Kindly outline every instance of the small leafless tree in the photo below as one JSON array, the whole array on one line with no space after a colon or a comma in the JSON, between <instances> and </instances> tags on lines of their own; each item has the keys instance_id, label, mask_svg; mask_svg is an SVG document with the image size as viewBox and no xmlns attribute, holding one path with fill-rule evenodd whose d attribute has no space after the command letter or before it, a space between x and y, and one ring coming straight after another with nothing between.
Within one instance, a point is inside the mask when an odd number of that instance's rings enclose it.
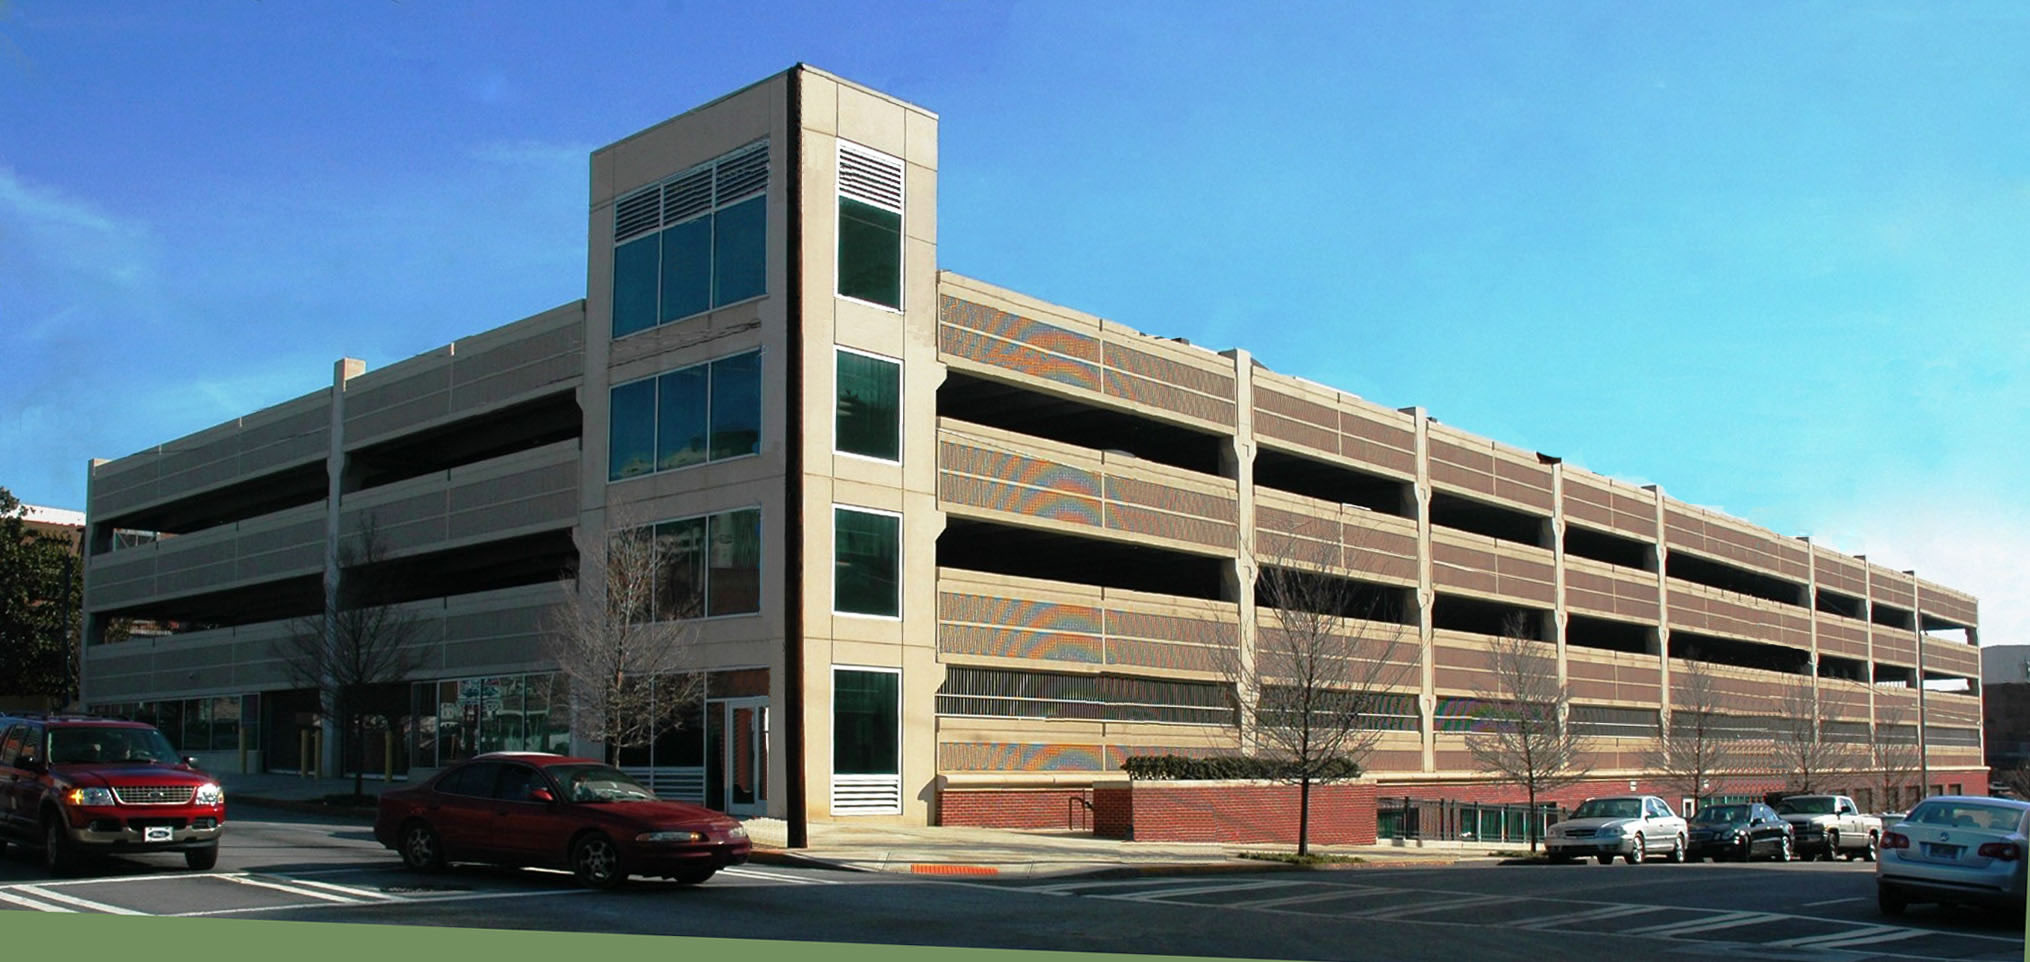
<instances>
[{"instance_id":1,"label":"small leafless tree","mask_svg":"<svg viewBox=\"0 0 2030 962\"><path fill-rule=\"evenodd\" d=\"M1570 690L1560 679L1554 654L1547 645L1530 637L1527 622L1518 615L1505 620L1503 634L1489 642L1490 682L1476 694L1480 703L1474 730L1465 740L1468 749L1479 768L1525 790L1530 810L1528 833L1530 851L1535 852L1539 834L1537 815L1538 798L1557 788L1577 782L1590 773L1591 740L1570 722Z\"/></svg>"},{"instance_id":2,"label":"small leafless tree","mask_svg":"<svg viewBox=\"0 0 2030 962\"><path fill-rule=\"evenodd\" d=\"M574 583L567 581L568 599L553 610L545 637L545 654L556 663L572 698L572 730L583 739L604 743L607 762L617 762L621 749L649 745L662 733L680 724L686 712L705 696L705 675L692 664L696 628L682 621L701 614L703 545L683 544L630 517L618 516L603 548L604 564L580 569ZM580 559L602 557L599 548L581 544Z\"/></svg>"},{"instance_id":3,"label":"small leafless tree","mask_svg":"<svg viewBox=\"0 0 2030 962\"><path fill-rule=\"evenodd\" d=\"M1902 800L1906 787L1914 787L1916 799L1922 800L1924 792L1921 782L1922 762L1919 743L1911 709L1899 704L1882 705L1878 703L1875 715L1876 720L1872 762L1886 809L1906 808Z\"/></svg>"},{"instance_id":4,"label":"small leafless tree","mask_svg":"<svg viewBox=\"0 0 2030 962\"><path fill-rule=\"evenodd\" d=\"M1298 855L1308 855L1312 786L1359 776L1366 759L1394 719L1404 716L1405 695L1394 691L1411 665L1399 656L1403 631L1401 589L1356 581L1333 572L1301 547L1305 539L1319 540L1322 530L1306 529L1293 537L1272 539L1273 556L1258 563L1254 659L1244 663L1237 652L1223 666L1240 695L1241 710L1235 716L1245 745L1251 736L1257 754L1280 761L1281 779L1299 787ZM1329 552L1359 554L1363 528L1345 526L1345 543L1330 545ZM1342 529L1334 525L1330 540L1340 542Z\"/></svg>"},{"instance_id":5,"label":"small leafless tree","mask_svg":"<svg viewBox=\"0 0 2030 962\"><path fill-rule=\"evenodd\" d=\"M2014 797L2020 799L2030 799L2030 766L2019 764L2015 767L1995 769L1992 773L1994 780L1999 783Z\"/></svg>"},{"instance_id":6,"label":"small leafless tree","mask_svg":"<svg viewBox=\"0 0 2030 962\"><path fill-rule=\"evenodd\" d=\"M1735 730L1725 718L1740 711L1711 662L1700 660L1696 651L1687 651L1683 668L1673 672L1670 708L1656 745L1645 754L1645 766L1658 773L1658 779L1681 797L1694 799L1702 807L1717 781L1758 767Z\"/></svg>"},{"instance_id":7,"label":"small leafless tree","mask_svg":"<svg viewBox=\"0 0 2030 962\"><path fill-rule=\"evenodd\" d=\"M1777 715L1773 735L1774 769L1784 778L1787 789L1798 793L1815 793L1824 790L1826 776L1849 769L1854 759L1847 744L1832 739L1827 735L1835 720L1829 704L1818 694L1812 674L1798 674L1788 679L1777 699Z\"/></svg>"},{"instance_id":8,"label":"small leafless tree","mask_svg":"<svg viewBox=\"0 0 2030 962\"><path fill-rule=\"evenodd\" d=\"M338 549L338 580L327 594L325 613L291 621L288 634L274 644L273 650L296 685L321 691L323 710L339 730L341 763L354 771L354 796L363 795L366 723L376 713L388 724L389 707L373 698L380 687L405 681L422 663L423 653L414 646L424 627L415 614L397 603L398 577L389 570L388 546L372 514L361 519L349 536L341 537Z\"/></svg>"}]
</instances>

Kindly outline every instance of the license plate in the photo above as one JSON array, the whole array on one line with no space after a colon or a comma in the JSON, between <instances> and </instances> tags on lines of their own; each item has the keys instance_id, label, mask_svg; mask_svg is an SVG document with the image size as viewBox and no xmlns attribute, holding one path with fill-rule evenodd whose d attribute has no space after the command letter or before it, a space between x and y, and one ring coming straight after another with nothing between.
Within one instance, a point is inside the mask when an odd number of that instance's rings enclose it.
<instances>
[{"instance_id":1,"label":"license plate","mask_svg":"<svg viewBox=\"0 0 2030 962\"><path fill-rule=\"evenodd\" d=\"M1931 843L1925 843L1925 854L1931 858L1948 859L1958 859L1964 850L1964 846L1958 845Z\"/></svg>"},{"instance_id":2,"label":"license plate","mask_svg":"<svg viewBox=\"0 0 2030 962\"><path fill-rule=\"evenodd\" d=\"M165 826L151 826L144 828L144 841L151 842L167 842L172 840L172 828Z\"/></svg>"}]
</instances>

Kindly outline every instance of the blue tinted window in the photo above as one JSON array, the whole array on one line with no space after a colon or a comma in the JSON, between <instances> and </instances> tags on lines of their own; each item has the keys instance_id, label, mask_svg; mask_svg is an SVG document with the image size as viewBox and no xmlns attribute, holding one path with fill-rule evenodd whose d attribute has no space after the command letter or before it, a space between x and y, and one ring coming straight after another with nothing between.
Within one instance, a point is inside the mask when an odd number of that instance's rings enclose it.
<instances>
[{"instance_id":1,"label":"blue tinted window","mask_svg":"<svg viewBox=\"0 0 2030 962\"><path fill-rule=\"evenodd\" d=\"M615 480L647 473L653 469L656 440L655 421L656 380L650 379L614 387L610 393L609 478Z\"/></svg>"},{"instance_id":2,"label":"blue tinted window","mask_svg":"<svg viewBox=\"0 0 2030 962\"><path fill-rule=\"evenodd\" d=\"M716 216L713 256L716 282L713 305L720 306L760 295L765 291L766 252L765 237L766 196L757 196L719 211Z\"/></svg>"},{"instance_id":3,"label":"blue tinted window","mask_svg":"<svg viewBox=\"0 0 2030 962\"><path fill-rule=\"evenodd\" d=\"M712 273L712 218L707 216L674 226L663 232L662 304L659 322L666 322L709 310Z\"/></svg>"},{"instance_id":4,"label":"blue tinted window","mask_svg":"<svg viewBox=\"0 0 2030 962\"><path fill-rule=\"evenodd\" d=\"M618 337L653 326L657 323L657 302L659 247L659 235L650 235L619 246L614 253L612 336Z\"/></svg>"},{"instance_id":5,"label":"blue tinted window","mask_svg":"<svg viewBox=\"0 0 2030 962\"><path fill-rule=\"evenodd\" d=\"M704 364L663 375L657 379L659 395L657 406L658 413L656 470L666 470L704 462L707 458L708 369Z\"/></svg>"},{"instance_id":6,"label":"blue tinted window","mask_svg":"<svg viewBox=\"0 0 2030 962\"><path fill-rule=\"evenodd\" d=\"M714 460L758 452L761 432L760 389L760 353L753 352L711 362L711 424L710 457Z\"/></svg>"}]
</instances>

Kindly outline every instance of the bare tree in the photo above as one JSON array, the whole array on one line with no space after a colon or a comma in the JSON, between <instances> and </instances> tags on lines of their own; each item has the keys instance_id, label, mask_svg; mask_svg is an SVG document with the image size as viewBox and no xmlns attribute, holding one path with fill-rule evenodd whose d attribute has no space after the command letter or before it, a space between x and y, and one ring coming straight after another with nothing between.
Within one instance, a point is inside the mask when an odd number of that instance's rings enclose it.
<instances>
[{"instance_id":1,"label":"bare tree","mask_svg":"<svg viewBox=\"0 0 2030 962\"><path fill-rule=\"evenodd\" d=\"M1490 683L1476 694L1479 701L1475 729L1466 739L1467 748L1480 768L1524 789L1530 809L1528 836L1530 851L1535 852L1539 834L1536 813L1540 795L1580 780L1590 773L1591 740L1570 723L1570 689L1560 680L1556 662L1547 645L1530 637L1525 619L1512 615L1505 621L1503 634L1489 643Z\"/></svg>"},{"instance_id":2,"label":"bare tree","mask_svg":"<svg viewBox=\"0 0 2030 962\"><path fill-rule=\"evenodd\" d=\"M354 796L363 795L366 722L377 713L386 725L390 709L373 698L380 687L404 681L422 664L423 654L412 646L423 628L415 614L397 603L397 577L388 569L388 547L374 517L368 514L338 546L338 579L326 597L326 610L318 615L291 620L288 634L273 645L273 650L296 685L321 691L322 708L340 732L340 759L354 771Z\"/></svg>"},{"instance_id":3,"label":"bare tree","mask_svg":"<svg viewBox=\"0 0 2030 962\"><path fill-rule=\"evenodd\" d=\"M2013 797L2020 799L2030 799L2030 767L2019 763L2015 767L1999 768L1993 770L1994 781L1999 782Z\"/></svg>"},{"instance_id":4,"label":"bare tree","mask_svg":"<svg viewBox=\"0 0 2030 962\"><path fill-rule=\"evenodd\" d=\"M1683 798L1693 798L1701 807L1719 779L1754 769L1754 761L1726 717L1740 711L1711 663L1699 659L1695 650L1687 651L1683 668L1673 672L1670 707L1655 746L1645 753L1645 766L1656 772L1659 780Z\"/></svg>"},{"instance_id":5,"label":"bare tree","mask_svg":"<svg viewBox=\"0 0 2030 962\"><path fill-rule=\"evenodd\" d=\"M1834 721L1830 705L1818 694L1813 675L1801 674L1790 677L1777 699L1777 716L1773 735L1774 769L1784 778L1787 790L1802 793L1816 793L1826 788L1824 780L1830 773L1848 771L1853 760L1848 745L1828 737Z\"/></svg>"},{"instance_id":6,"label":"bare tree","mask_svg":"<svg viewBox=\"0 0 2030 962\"><path fill-rule=\"evenodd\" d=\"M580 570L575 583L566 582L569 598L552 612L544 653L555 662L571 694L573 731L584 739L604 743L607 761L617 762L621 749L650 744L662 733L674 727L705 694L705 675L691 664L695 628L682 621L702 613L704 544L685 543L682 526L647 526L618 515L604 547L604 565ZM580 558L601 557L598 548L581 544Z\"/></svg>"},{"instance_id":7,"label":"bare tree","mask_svg":"<svg viewBox=\"0 0 2030 962\"><path fill-rule=\"evenodd\" d=\"M1411 665L1398 657L1403 627L1400 589L1356 581L1332 572L1299 545L1316 534L1308 531L1269 542L1277 551L1266 563L1258 563L1254 658L1244 664L1237 651L1224 665L1241 698L1236 719L1244 744L1252 741L1256 753L1279 761L1280 779L1299 787L1298 855L1308 855L1312 785L1358 777L1370 752L1395 720L1415 713L1404 709L1407 696L1393 690ZM1356 544L1334 544L1326 549L1333 555ZM1358 543L1362 528L1343 529Z\"/></svg>"},{"instance_id":8,"label":"bare tree","mask_svg":"<svg viewBox=\"0 0 2030 962\"><path fill-rule=\"evenodd\" d=\"M1882 705L1878 703L1875 715L1876 719L1872 761L1886 810L1905 807L1901 800L1905 787L1915 787L1914 796L1921 801L1925 790L1921 783L1922 762L1913 711L1901 704Z\"/></svg>"}]
</instances>

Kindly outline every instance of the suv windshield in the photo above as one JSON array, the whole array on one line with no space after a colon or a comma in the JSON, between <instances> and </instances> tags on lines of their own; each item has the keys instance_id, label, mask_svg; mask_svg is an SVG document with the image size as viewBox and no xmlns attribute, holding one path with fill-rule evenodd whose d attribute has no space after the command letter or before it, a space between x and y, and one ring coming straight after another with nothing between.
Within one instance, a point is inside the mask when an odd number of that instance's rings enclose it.
<instances>
[{"instance_id":1,"label":"suv windshield","mask_svg":"<svg viewBox=\"0 0 2030 962\"><path fill-rule=\"evenodd\" d=\"M1621 799L1595 799L1584 802L1572 813L1571 818L1641 818L1642 807L1639 799L1623 798Z\"/></svg>"},{"instance_id":2,"label":"suv windshield","mask_svg":"<svg viewBox=\"0 0 2030 962\"><path fill-rule=\"evenodd\" d=\"M166 738L157 729L87 726L55 727L49 731L49 760L50 764L149 763L180 764L180 760Z\"/></svg>"},{"instance_id":3,"label":"suv windshield","mask_svg":"<svg viewBox=\"0 0 2030 962\"><path fill-rule=\"evenodd\" d=\"M1749 807L1744 805L1724 805L1705 808L1695 814L1692 821L1696 823L1719 824L1733 824L1747 821L1749 817Z\"/></svg>"},{"instance_id":4,"label":"suv windshield","mask_svg":"<svg viewBox=\"0 0 2030 962\"><path fill-rule=\"evenodd\" d=\"M1834 814L1834 799L1826 797L1786 799L1777 808L1778 814L1794 814L1811 815Z\"/></svg>"},{"instance_id":5,"label":"suv windshield","mask_svg":"<svg viewBox=\"0 0 2030 962\"><path fill-rule=\"evenodd\" d=\"M567 801L583 803L653 801L657 798L652 792L628 775L613 767L602 765L554 765L546 769L562 789Z\"/></svg>"}]
</instances>

